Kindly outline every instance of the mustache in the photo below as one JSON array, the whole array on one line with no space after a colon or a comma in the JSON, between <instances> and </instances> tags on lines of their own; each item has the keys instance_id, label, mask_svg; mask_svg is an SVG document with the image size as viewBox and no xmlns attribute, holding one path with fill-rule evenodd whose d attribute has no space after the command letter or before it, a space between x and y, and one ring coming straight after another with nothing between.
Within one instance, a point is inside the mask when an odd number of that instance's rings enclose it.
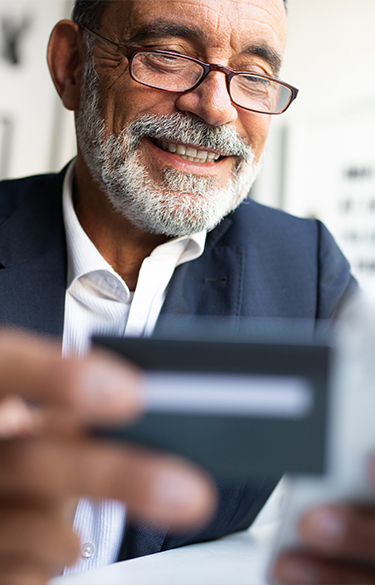
<instances>
[{"instance_id":1,"label":"mustache","mask_svg":"<svg viewBox=\"0 0 375 585\"><path fill-rule=\"evenodd\" d=\"M146 115L142 116L130 124L128 131L131 137L133 152L137 149L143 137L150 137L154 139L162 139L168 142L179 143L184 143L209 150L217 151L223 156L233 156L238 157L247 162L252 160L252 150L250 146L246 144L233 127L225 126L214 127L209 125L199 118L191 114L174 113L170 115Z\"/></svg>"}]
</instances>

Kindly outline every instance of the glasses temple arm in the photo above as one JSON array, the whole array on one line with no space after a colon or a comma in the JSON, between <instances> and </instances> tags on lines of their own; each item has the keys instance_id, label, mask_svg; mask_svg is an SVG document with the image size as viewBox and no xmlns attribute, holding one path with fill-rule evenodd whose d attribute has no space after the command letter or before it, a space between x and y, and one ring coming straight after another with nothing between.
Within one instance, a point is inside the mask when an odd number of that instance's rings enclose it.
<instances>
[{"instance_id":1,"label":"glasses temple arm","mask_svg":"<svg viewBox=\"0 0 375 585\"><path fill-rule=\"evenodd\" d=\"M83 30L84 30L99 40L103 42L112 48L120 52L125 56L128 57L129 53L129 50L119 44L117 44L104 37L98 33L95 32L90 29L84 25L80 25Z\"/></svg>"}]
</instances>

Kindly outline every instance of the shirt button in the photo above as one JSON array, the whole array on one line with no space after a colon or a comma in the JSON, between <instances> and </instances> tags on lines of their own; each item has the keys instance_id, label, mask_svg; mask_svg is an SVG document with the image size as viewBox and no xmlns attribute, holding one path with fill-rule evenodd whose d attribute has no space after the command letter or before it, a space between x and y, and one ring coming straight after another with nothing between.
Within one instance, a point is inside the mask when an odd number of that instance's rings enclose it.
<instances>
[{"instance_id":1,"label":"shirt button","mask_svg":"<svg viewBox=\"0 0 375 585\"><path fill-rule=\"evenodd\" d=\"M81 555L85 558L90 558L94 555L95 551L95 548L93 544L88 542L81 545Z\"/></svg>"},{"instance_id":2,"label":"shirt button","mask_svg":"<svg viewBox=\"0 0 375 585\"><path fill-rule=\"evenodd\" d=\"M115 278L111 276L107 276L106 279L107 285L108 283L109 288L113 290L117 288L117 282Z\"/></svg>"}]
</instances>

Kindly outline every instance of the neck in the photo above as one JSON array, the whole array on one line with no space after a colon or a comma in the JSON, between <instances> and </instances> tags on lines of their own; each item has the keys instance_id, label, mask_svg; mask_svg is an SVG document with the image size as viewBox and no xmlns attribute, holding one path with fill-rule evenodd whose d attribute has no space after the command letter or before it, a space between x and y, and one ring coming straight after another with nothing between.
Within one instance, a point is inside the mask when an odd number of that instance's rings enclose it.
<instances>
[{"instance_id":1,"label":"neck","mask_svg":"<svg viewBox=\"0 0 375 585\"><path fill-rule=\"evenodd\" d=\"M142 231L135 226L121 214L115 211L105 195L97 184L93 180L84 163L78 157L75 172L75 177L73 187L73 201L76 213L82 227L102 256L122 278L126 283L130 290L134 291L137 283L139 271L143 261L158 246L169 239L164 235L152 234Z\"/></svg>"}]
</instances>

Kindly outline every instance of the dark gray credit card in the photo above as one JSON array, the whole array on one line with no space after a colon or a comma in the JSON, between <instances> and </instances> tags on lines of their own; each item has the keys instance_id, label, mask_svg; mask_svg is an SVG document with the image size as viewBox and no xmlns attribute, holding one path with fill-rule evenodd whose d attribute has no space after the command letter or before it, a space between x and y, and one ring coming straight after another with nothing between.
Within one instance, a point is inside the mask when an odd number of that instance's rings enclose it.
<instances>
[{"instance_id":1,"label":"dark gray credit card","mask_svg":"<svg viewBox=\"0 0 375 585\"><path fill-rule=\"evenodd\" d=\"M245 481L263 474L277 475L286 472L302 474L322 474L326 468L325 446L327 430L330 350L327 344L302 340L283 342L268 342L189 339L117 338L95 337L93 343L122 355L142 368L145 373L145 413L134 423L96 429L95 434L106 438L133 443L175 453L194 461L205 468L217 479Z\"/></svg>"}]
</instances>

